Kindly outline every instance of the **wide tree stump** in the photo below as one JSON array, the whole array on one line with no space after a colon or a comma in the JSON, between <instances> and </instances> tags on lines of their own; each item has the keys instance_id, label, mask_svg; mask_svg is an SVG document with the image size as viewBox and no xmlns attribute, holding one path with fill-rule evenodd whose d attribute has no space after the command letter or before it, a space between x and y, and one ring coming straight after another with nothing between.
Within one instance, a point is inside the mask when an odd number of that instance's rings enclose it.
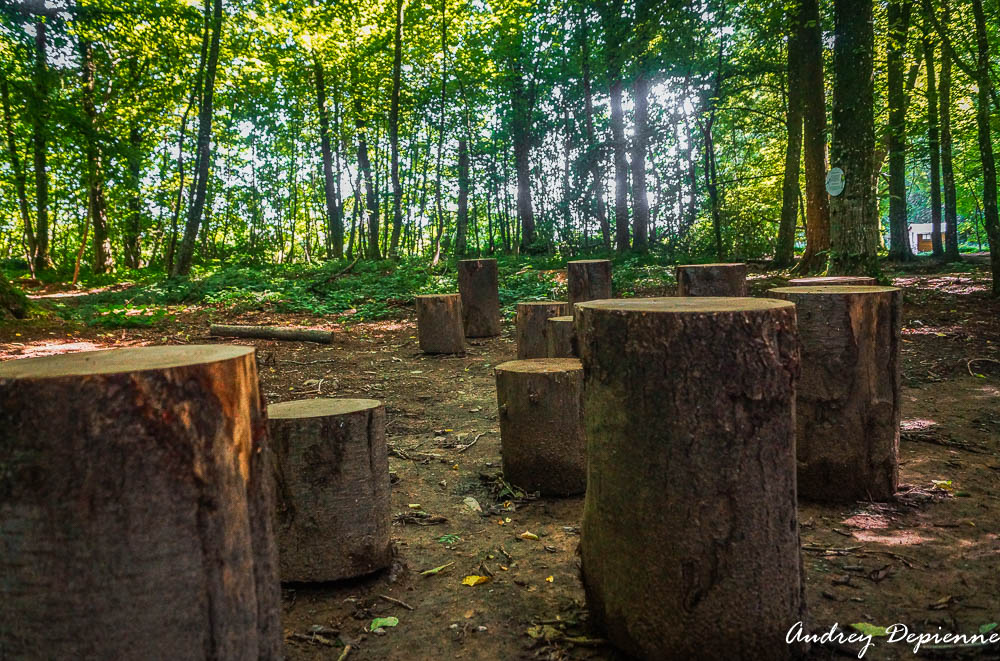
<instances>
[{"instance_id":1,"label":"wide tree stump","mask_svg":"<svg viewBox=\"0 0 1000 661\"><path fill-rule=\"evenodd\" d=\"M580 361L575 359L534 359L505 362L495 367L500 421L503 471L506 481L530 491L539 491L544 495L563 496L583 493L586 488L586 448L581 405L583 373Z\"/></svg>"},{"instance_id":2,"label":"wide tree stump","mask_svg":"<svg viewBox=\"0 0 1000 661\"><path fill-rule=\"evenodd\" d=\"M799 359L794 306L774 300L743 298L653 298L586 302L577 306L577 334L584 373L584 414L588 444L588 478L581 537L582 574L591 614L612 642L631 655L645 659L783 659L793 655L784 639L790 625L803 619L803 589L796 508L794 448L794 398Z\"/></svg>"},{"instance_id":3,"label":"wide tree stump","mask_svg":"<svg viewBox=\"0 0 1000 661\"><path fill-rule=\"evenodd\" d=\"M0 589L0 656L7 658L90 659L277 659L281 657L280 598L272 523L274 513L271 456L253 348L228 345L135 348L67 354L0 363Z\"/></svg>"},{"instance_id":4,"label":"wide tree stump","mask_svg":"<svg viewBox=\"0 0 1000 661\"><path fill-rule=\"evenodd\" d=\"M577 354L575 346L575 333L574 320L572 316L551 317L547 320L545 330L548 358L575 358Z\"/></svg>"},{"instance_id":5,"label":"wide tree stump","mask_svg":"<svg viewBox=\"0 0 1000 661\"><path fill-rule=\"evenodd\" d=\"M798 493L805 498L830 502L852 502L859 499L890 500L898 485L898 454L900 411L900 346L902 291L893 287L867 286L814 286L770 289L769 295L796 303L803 358L802 378L797 396L797 439Z\"/></svg>"},{"instance_id":6,"label":"wide tree stump","mask_svg":"<svg viewBox=\"0 0 1000 661\"><path fill-rule=\"evenodd\" d=\"M813 277L794 278L788 281L788 286L819 286L823 285L870 286L877 286L877 278L865 276L819 276Z\"/></svg>"},{"instance_id":7,"label":"wide tree stump","mask_svg":"<svg viewBox=\"0 0 1000 661\"><path fill-rule=\"evenodd\" d=\"M268 407L269 426L276 459L275 470L277 523L275 531L279 554L280 575L283 582L322 582L362 576L391 565L389 468L385 432L385 409L379 401L367 399L310 399L273 404Z\"/></svg>"},{"instance_id":8,"label":"wide tree stump","mask_svg":"<svg viewBox=\"0 0 1000 661\"><path fill-rule=\"evenodd\" d=\"M579 260L567 262L568 290L568 299L571 307L576 303L598 299L608 299L612 297L612 261L604 259L597 260Z\"/></svg>"},{"instance_id":9,"label":"wide tree stump","mask_svg":"<svg viewBox=\"0 0 1000 661\"><path fill-rule=\"evenodd\" d=\"M746 279L747 271L746 263L721 263L718 264L680 265L676 267L675 273L678 286L678 296L742 297L748 295Z\"/></svg>"},{"instance_id":10,"label":"wide tree stump","mask_svg":"<svg viewBox=\"0 0 1000 661\"><path fill-rule=\"evenodd\" d=\"M432 354L464 353L465 349L465 336L462 318L462 307L460 294L419 295L415 297L418 323L418 340L421 351Z\"/></svg>"},{"instance_id":11,"label":"wide tree stump","mask_svg":"<svg viewBox=\"0 0 1000 661\"><path fill-rule=\"evenodd\" d=\"M517 357L520 361L524 359L543 358L547 357L547 346L545 333L547 320L553 317L566 316L570 314L570 305L566 302L542 301L530 301L517 303L516 322Z\"/></svg>"},{"instance_id":12,"label":"wide tree stump","mask_svg":"<svg viewBox=\"0 0 1000 661\"><path fill-rule=\"evenodd\" d=\"M497 263L496 259L471 259L458 261L458 281L461 298L465 333L466 337L490 337L500 335L501 325Z\"/></svg>"}]
</instances>

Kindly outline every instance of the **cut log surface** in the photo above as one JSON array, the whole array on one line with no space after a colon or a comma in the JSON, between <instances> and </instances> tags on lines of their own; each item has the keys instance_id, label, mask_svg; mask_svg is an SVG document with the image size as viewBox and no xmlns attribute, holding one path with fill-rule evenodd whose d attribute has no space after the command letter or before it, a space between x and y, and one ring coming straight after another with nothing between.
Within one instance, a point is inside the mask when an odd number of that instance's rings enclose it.
<instances>
[{"instance_id":1,"label":"cut log surface","mask_svg":"<svg viewBox=\"0 0 1000 661\"><path fill-rule=\"evenodd\" d=\"M792 624L805 618L795 491L794 400L799 358L794 306L777 300L742 298L669 298L593 301L577 305L577 334L584 373L584 414L587 438L588 477L581 536L582 575L591 616L616 646L641 659L737 659L770 661L793 656L784 636Z\"/></svg>"},{"instance_id":2,"label":"cut log surface","mask_svg":"<svg viewBox=\"0 0 1000 661\"><path fill-rule=\"evenodd\" d=\"M497 263L496 259L472 259L458 261L458 281L461 298L465 335L469 337L490 337L500 335L501 327Z\"/></svg>"},{"instance_id":3,"label":"cut log surface","mask_svg":"<svg viewBox=\"0 0 1000 661\"><path fill-rule=\"evenodd\" d=\"M503 472L506 481L529 491L539 491L544 495L564 496L583 493L586 488L586 453L581 405L583 373L580 361L575 359L534 359L505 362L496 367L497 392L500 415Z\"/></svg>"},{"instance_id":4,"label":"cut log surface","mask_svg":"<svg viewBox=\"0 0 1000 661\"><path fill-rule=\"evenodd\" d=\"M577 354L575 340L574 320L572 316L562 316L549 318L546 323L547 358L575 358Z\"/></svg>"},{"instance_id":5,"label":"cut log surface","mask_svg":"<svg viewBox=\"0 0 1000 661\"><path fill-rule=\"evenodd\" d=\"M556 301L530 301L517 303L516 325L517 358L520 360L547 357L548 350L545 332L547 320L553 317L566 316L570 314L570 306L568 302Z\"/></svg>"},{"instance_id":6,"label":"cut log surface","mask_svg":"<svg viewBox=\"0 0 1000 661\"><path fill-rule=\"evenodd\" d=\"M568 290L568 298L571 306L577 303L590 300L608 299L612 298L612 261L603 260L579 260L567 262Z\"/></svg>"},{"instance_id":7,"label":"cut log surface","mask_svg":"<svg viewBox=\"0 0 1000 661\"><path fill-rule=\"evenodd\" d=\"M812 286L835 285L858 286L875 286L878 284L876 278L865 276L818 276L814 277L795 278L788 281L788 286Z\"/></svg>"},{"instance_id":8,"label":"cut log surface","mask_svg":"<svg viewBox=\"0 0 1000 661\"><path fill-rule=\"evenodd\" d=\"M418 322L419 347L424 353L439 354L463 353L466 347L460 294L419 295L415 297Z\"/></svg>"},{"instance_id":9,"label":"cut log surface","mask_svg":"<svg viewBox=\"0 0 1000 661\"><path fill-rule=\"evenodd\" d=\"M898 485L898 454L900 411L900 349L902 290L892 287L868 286L817 286L775 288L768 295L796 303L803 359L802 377L797 395L797 429L798 493L804 498L830 502L851 502L861 499L885 500L892 498Z\"/></svg>"},{"instance_id":10,"label":"cut log surface","mask_svg":"<svg viewBox=\"0 0 1000 661\"><path fill-rule=\"evenodd\" d=\"M729 297L738 297L747 296L748 292L746 280L747 270L746 263L719 263L715 264L683 265L677 266L675 271L678 288L678 296Z\"/></svg>"},{"instance_id":11,"label":"cut log surface","mask_svg":"<svg viewBox=\"0 0 1000 661\"><path fill-rule=\"evenodd\" d=\"M68 354L0 363L0 579L0 657L68 659L277 659L281 657L280 598L272 524L274 514L270 449L253 348L228 345L135 348Z\"/></svg>"},{"instance_id":12,"label":"cut log surface","mask_svg":"<svg viewBox=\"0 0 1000 661\"><path fill-rule=\"evenodd\" d=\"M362 576L386 567L391 563L389 467L385 434L385 409L379 401L367 399L312 399L271 404L268 408L269 426L276 459L275 470L277 522L275 532L278 546L281 581L286 582L322 582Z\"/></svg>"},{"instance_id":13,"label":"cut log surface","mask_svg":"<svg viewBox=\"0 0 1000 661\"><path fill-rule=\"evenodd\" d=\"M333 342L333 333L330 331L284 327L231 325L220 325L212 324L210 328L210 335L225 337L313 342L329 344Z\"/></svg>"}]
</instances>

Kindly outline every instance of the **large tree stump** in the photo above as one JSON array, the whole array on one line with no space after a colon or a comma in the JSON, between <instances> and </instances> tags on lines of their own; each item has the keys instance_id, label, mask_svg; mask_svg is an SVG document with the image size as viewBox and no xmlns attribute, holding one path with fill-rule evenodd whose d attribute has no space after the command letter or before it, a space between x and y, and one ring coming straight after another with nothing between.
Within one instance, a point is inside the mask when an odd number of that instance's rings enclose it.
<instances>
[{"instance_id":1,"label":"large tree stump","mask_svg":"<svg viewBox=\"0 0 1000 661\"><path fill-rule=\"evenodd\" d=\"M788 281L788 286L822 286L820 285L875 286L878 284L876 278L865 276L819 276L813 277L794 278Z\"/></svg>"},{"instance_id":2,"label":"large tree stump","mask_svg":"<svg viewBox=\"0 0 1000 661\"><path fill-rule=\"evenodd\" d=\"M0 591L0 656L7 658L94 659L276 659L281 657L280 598L272 524L271 458L253 348L228 345L135 348L67 354L0 363Z\"/></svg>"},{"instance_id":3,"label":"large tree stump","mask_svg":"<svg viewBox=\"0 0 1000 661\"><path fill-rule=\"evenodd\" d=\"M415 297L418 322L418 340L421 351L433 354L463 353L465 349L465 336L462 318L462 307L460 294L419 295Z\"/></svg>"},{"instance_id":4,"label":"large tree stump","mask_svg":"<svg viewBox=\"0 0 1000 661\"><path fill-rule=\"evenodd\" d=\"M579 260L567 262L568 290L568 298L571 308L576 303L598 299L608 299L612 297L612 261L604 259L597 260Z\"/></svg>"},{"instance_id":5,"label":"large tree stump","mask_svg":"<svg viewBox=\"0 0 1000 661\"><path fill-rule=\"evenodd\" d=\"M742 297L748 295L746 282L747 268L745 263L721 263L716 264L682 265L677 266L675 272L678 288L678 296Z\"/></svg>"},{"instance_id":6,"label":"large tree stump","mask_svg":"<svg viewBox=\"0 0 1000 661\"><path fill-rule=\"evenodd\" d=\"M577 334L584 373L584 413L588 443L588 481L581 540L583 578L591 614L613 642L631 655L645 659L782 659L792 656L784 637L790 626L803 618L803 590L796 509L794 447L794 396L799 361L794 306L774 300L743 298L654 298L587 302L577 305Z\"/></svg>"},{"instance_id":7,"label":"large tree stump","mask_svg":"<svg viewBox=\"0 0 1000 661\"><path fill-rule=\"evenodd\" d=\"M900 410L900 344L902 293L898 288L871 286L815 286L771 289L769 295L796 303L803 358L802 378L797 397L797 439L798 493L805 498L830 502L852 502L859 499L886 500L894 495L898 482L898 453Z\"/></svg>"},{"instance_id":8,"label":"large tree stump","mask_svg":"<svg viewBox=\"0 0 1000 661\"><path fill-rule=\"evenodd\" d=\"M586 448L581 405L583 373L580 361L575 359L535 359L505 362L495 367L500 418L503 472L506 480L529 491L539 491L544 495L562 496L583 493L586 488Z\"/></svg>"},{"instance_id":9,"label":"large tree stump","mask_svg":"<svg viewBox=\"0 0 1000 661\"><path fill-rule=\"evenodd\" d=\"M540 301L530 301L517 303L516 322L517 357L520 361L524 359L543 358L547 357L547 346L545 332L547 320L553 317L570 315L570 305L566 302Z\"/></svg>"},{"instance_id":10,"label":"large tree stump","mask_svg":"<svg viewBox=\"0 0 1000 661\"><path fill-rule=\"evenodd\" d=\"M575 358L577 354L576 348L574 320L572 316L561 316L548 319L546 323L545 332L548 358Z\"/></svg>"},{"instance_id":11,"label":"large tree stump","mask_svg":"<svg viewBox=\"0 0 1000 661\"><path fill-rule=\"evenodd\" d=\"M490 337L499 335L501 331L500 305L499 301L497 260L493 259L470 259L458 261L458 281L461 298L465 333L466 337Z\"/></svg>"},{"instance_id":12,"label":"large tree stump","mask_svg":"<svg viewBox=\"0 0 1000 661\"><path fill-rule=\"evenodd\" d=\"M280 575L283 582L322 582L362 576L391 565L389 468L385 433L385 409L379 401L367 399L311 399L272 404L268 408L269 426L276 459L275 469L277 525L275 531L279 554Z\"/></svg>"}]
</instances>

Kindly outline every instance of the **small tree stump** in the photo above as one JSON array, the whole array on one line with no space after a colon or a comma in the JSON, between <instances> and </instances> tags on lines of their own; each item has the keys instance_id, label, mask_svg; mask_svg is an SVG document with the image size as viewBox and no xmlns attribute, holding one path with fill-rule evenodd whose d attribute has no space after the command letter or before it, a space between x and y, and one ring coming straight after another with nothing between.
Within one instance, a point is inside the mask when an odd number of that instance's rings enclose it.
<instances>
[{"instance_id":1,"label":"small tree stump","mask_svg":"<svg viewBox=\"0 0 1000 661\"><path fill-rule=\"evenodd\" d=\"M311 399L272 404L268 407L269 425L276 459L275 470L277 524L275 530L279 554L280 575L283 582L323 582L358 577L391 565L389 468L385 433L385 409L379 401L367 399Z\"/></svg>"},{"instance_id":2,"label":"small tree stump","mask_svg":"<svg viewBox=\"0 0 1000 661\"><path fill-rule=\"evenodd\" d=\"M547 320L545 329L548 358L575 358L577 354L575 346L575 338L574 321L572 316L551 317Z\"/></svg>"},{"instance_id":3,"label":"small tree stump","mask_svg":"<svg viewBox=\"0 0 1000 661\"><path fill-rule=\"evenodd\" d=\"M538 358L545 358L547 354L547 346L545 333L547 320L553 317L570 315L570 305L566 302L540 301L518 302L516 316L516 330L517 356L518 360Z\"/></svg>"},{"instance_id":4,"label":"small tree stump","mask_svg":"<svg viewBox=\"0 0 1000 661\"><path fill-rule=\"evenodd\" d=\"M568 290L568 298L571 308L576 303L591 300L612 298L612 261L604 259L598 260L579 260L567 262Z\"/></svg>"},{"instance_id":5,"label":"small tree stump","mask_svg":"<svg viewBox=\"0 0 1000 661\"><path fill-rule=\"evenodd\" d=\"M902 291L893 287L865 286L814 286L770 289L769 295L796 303L803 358L802 378L797 397L797 440L798 492L803 498L831 502L851 502L861 499L890 500L898 485L898 454L901 388L899 355L900 349Z\"/></svg>"},{"instance_id":6,"label":"small tree stump","mask_svg":"<svg viewBox=\"0 0 1000 661\"><path fill-rule=\"evenodd\" d=\"M795 492L794 443L794 398L799 359L794 306L779 301L747 298L654 298L587 302L577 305L577 334L584 373L584 413L588 443L588 481L581 536L582 574L591 615L611 641L630 655L645 659L783 659L793 656L784 638L791 624L804 619L803 591Z\"/></svg>"},{"instance_id":7,"label":"small tree stump","mask_svg":"<svg viewBox=\"0 0 1000 661\"><path fill-rule=\"evenodd\" d=\"M490 337L500 335L501 331L500 302L499 303L497 261L493 259L470 259L458 261L458 281L461 298L465 333L466 337Z\"/></svg>"},{"instance_id":8,"label":"small tree stump","mask_svg":"<svg viewBox=\"0 0 1000 661\"><path fill-rule=\"evenodd\" d=\"M722 264L706 264L677 266L675 272L678 285L678 296L744 297L748 295L746 280L747 270L746 264L740 263L726 263Z\"/></svg>"},{"instance_id":9,"label":"small tree stump","mask_svg":"<svg viewBox=\"0 0 1000 661\"><path fill-rule=\"evenodd\" d=\"M811 277L795 278L788 281L788 286L819 286L823 285L870 286L877 286L877 278L865 276L824 276L822 277Z\"/></svg>"},{"instance_id":10,"label":"small tree stump","mask_svg":"<svg viewBox=\"0 0 1000 661\"><path fill-rule=\"evenodd\" d=\"M506 481L530 491L540 491L543 495L564 496L582 493L586 490L586 472L585 441L581 404L583 373L580 361L575 359L535 359L505 362L495 367L500 418L503 470Z\"/></svg>"},{"instance_id":11,"label":"small tree stump","mask_svg":"<svg viewBox=\"0 0 1000 661\"><path fill-rule=\"evenodd\" d=\"M7 658L97 659L281 659L280 598L272 524L271 458L253 348L228 345L124 348L9 361L0 364L0 579L0 656Z\"/></svg>"},{"instance_id":12,"label":"small tree stump","mask_svg":"<svg viewBox=\"0 0 1000 661\"><path fill-rule=\"evenodd\" d=\"M433 354L464 353L465 349L465 336L462 318L462 307L460 294L421 295L415 296L418 324L419 347L423 352Z\"/></svg>"}]
</instances>

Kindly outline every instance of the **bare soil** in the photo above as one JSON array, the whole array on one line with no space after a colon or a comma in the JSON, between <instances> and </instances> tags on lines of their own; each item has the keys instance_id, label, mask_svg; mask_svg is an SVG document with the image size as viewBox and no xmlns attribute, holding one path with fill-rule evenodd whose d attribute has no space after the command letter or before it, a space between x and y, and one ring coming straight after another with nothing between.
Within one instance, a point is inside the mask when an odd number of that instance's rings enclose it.
<instances>
[{"instance_id":1,"label":"bare soil","mask_svg":"<svg viewBox=\"0 0 1000 661\"><path fill-rule=\"evenodd\" d=\"M349 644L348 659L620 659L588 629L577 556L582 498L544 499L514 493L500 476L500 443L493 366L515 357L512 324L506 320L502 337L471 341L465 356L435 357L420 354L412 314L399 320L337 327L333 346L293 342L236 341L257 347L263 389L270 402L325 396L374 398L386 402L394 523L395 561L391 569L348 583L284 586L282 613L288 659L340 659ZM846 508L800 503L800 520L810 631L828 631L834 623L907 624L911 631L972 633L1000 619L1000 368L1000 302L990 298L985 270L897 276L895 284L905 287L903 425L900 449L902 487L893 502L861 502ZM0 359L142 344L222 342L207 336L208 319L220 322L328 326L329 320L263 312L237 314L192 307L175 321L150 329L103 331L48 319L0 325ZM913 658L906 644L885 645L876 640L865 659ZM808 658L824 659L858 652L815 645ZM399 625L372 634L371 619L395 615ZM782 281L759 277L750 287L755 294ZM486 576L486 583L462 585L466 576ZM725 629L725 613L719 613L720 634ZM995 648L977 658L995 658ZM938 652L956 659L954 649ZM474 512L469 497L483 510Z\"/></svg>"}]
</instances>

